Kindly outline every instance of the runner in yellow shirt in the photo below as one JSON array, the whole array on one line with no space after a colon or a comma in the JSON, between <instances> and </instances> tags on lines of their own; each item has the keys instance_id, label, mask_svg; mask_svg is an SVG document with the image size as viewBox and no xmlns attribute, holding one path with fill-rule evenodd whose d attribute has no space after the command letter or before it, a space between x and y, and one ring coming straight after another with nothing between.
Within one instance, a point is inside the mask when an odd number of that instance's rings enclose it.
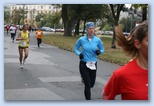
<instances>
[{"instance_id":1,"label":"runner in yellow shirt","mask_svg":"<svg viewBox=\"0 0 154 106\"><path fill-rule=\"evenodd\" d=\"M26 58L28 57L29 47L28 49L29 45L30 34L27 29L29 27L27 25L23 25L22 31L20 32L19 33L16 39L18 41L19 41L18 47L19 53L20 68L22 69L23 67L24 64L25 66ZM23 50L24 52L24 59L23 56Z\"/></svg>"},{"instance_id":2,"label":"runner in yellow shirt","mask_svg":"<svg viewBox=\"0 0 154 106\"><path fill-rule=\"evenodd\" d=\"M36 34L37 42L39 48L42 41L43 31L39 28L41 27L39 27L35 34Z\"/></svg>"}]
</instances>

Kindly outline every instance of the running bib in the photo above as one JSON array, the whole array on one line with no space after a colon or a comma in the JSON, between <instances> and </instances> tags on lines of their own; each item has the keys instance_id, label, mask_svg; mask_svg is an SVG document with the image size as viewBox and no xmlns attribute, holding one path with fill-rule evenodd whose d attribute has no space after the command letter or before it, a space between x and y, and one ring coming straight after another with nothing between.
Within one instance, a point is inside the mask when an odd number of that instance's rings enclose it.
<instances>
[{"instance_id":1,"label":"running bib","mask_svg":"<svg viewBox=\"0 0 154 106\"><path fill-rule=\"evenodd\" d=\"M92 70L96 70L96 68L95 63L97 62L88 62L87 61L86 66Z\"/></svg>"},{"instance_id":2,"label":"running bib","mask_svg":"<svg viewBox=\"0 0 154 106\"><path fill-rule=\"evenodd\" d=\"M24 42L21 42L21 46L26 46L26 41L22 41Z\"/></svg>"},{"instance_id":3,"label":"running bib","mask_svg":"<svg viewBox=\"0 0 154 106\"><path fill-rule=\"evenodd\" d=\"M41 32L38 32L38 35L41 35Z\"/></svg>"},{"instance_id":4,"label":"running bib","mask_svg":"<svg viewBox=\"0 0 154 106\"><path fill-rule=\"evenodd\" d=\"M15 30L12 30L11 33L15 33Z\"/></svg>"}]
</instances>

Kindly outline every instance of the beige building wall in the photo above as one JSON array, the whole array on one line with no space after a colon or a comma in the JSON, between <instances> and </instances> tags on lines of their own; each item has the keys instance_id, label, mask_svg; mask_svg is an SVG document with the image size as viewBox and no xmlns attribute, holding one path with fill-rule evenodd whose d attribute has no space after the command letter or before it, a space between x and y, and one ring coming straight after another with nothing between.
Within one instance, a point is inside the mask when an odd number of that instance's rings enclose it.
<instances>
[{"instance_id":1,"label":"beige building wall","mask_svg":"<svg viewBox=\"0 0 154 106\"><path fill-rule=\"evenodd\" d=\"M24 20L24 23L27 24L36 26L35 17L39 14L43 14L41 13L47 14L48 13L52 13L56 11L60 11L61 9L60 8L56 8L56 5L52 5L48 4L50 5L44 4L14 4L10 6L10 14L14 13L13 12L13 10L18 9L16 10L21 9L23 9L24 8L27 13Z\"/></svg>"}]
</instances>

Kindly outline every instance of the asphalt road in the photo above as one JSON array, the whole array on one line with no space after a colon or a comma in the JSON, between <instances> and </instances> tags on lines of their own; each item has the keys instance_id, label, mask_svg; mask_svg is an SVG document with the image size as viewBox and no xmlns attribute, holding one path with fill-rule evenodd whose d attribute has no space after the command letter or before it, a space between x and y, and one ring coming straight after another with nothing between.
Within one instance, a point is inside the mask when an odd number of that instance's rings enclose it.
<instances>
[{"instance_id":1,"label":"asphalt road","mask_svg":"<svg viewBox=\"0 0 154 106\"><path fill-rule=\"evenodd\" d=\"M21 69L19 67L18 42L16 41L13 43L10 37L10 34L7 35L5 31L4 33L4 99L7 100L67 100L71 101L80 100L85 100L84 95L84 87L81 81L79 70L79 59L77 55L75 53L63 50L62 50L57 47L42 43L40 48L37 47L37 44L36 39L33 31L30 35L29 56L27 59L26 64L23 69ZM104 86L108 80L111 74L115 69L119 67L119 65L114 64L99 60L98 62L98 66L96 82L95 86L91 90L92 94L92 100L101 100L101 93ZM117 100L119 100L119 97L117 97Z\"/></svg>"}]
</instances>

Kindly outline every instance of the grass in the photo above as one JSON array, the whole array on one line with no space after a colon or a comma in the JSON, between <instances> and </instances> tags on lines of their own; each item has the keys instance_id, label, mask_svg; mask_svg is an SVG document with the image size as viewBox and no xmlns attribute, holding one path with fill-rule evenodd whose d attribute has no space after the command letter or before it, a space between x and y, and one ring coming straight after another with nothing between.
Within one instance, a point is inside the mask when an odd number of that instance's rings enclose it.
<instances>
[{"instance_id":1,"label":"grass","mask_svg":"<svg viewBox=\"0 0 154 106\"><path fill-rule=\"evenodd\" d=\"M110 36L104 36L104 35L100 38L102 39L105 50L105 52L98 57L99 59L107 61L113 63L121 65L123 65L128 62L131 58L127 56L126 55L122 50L121 48L117 46L117 48L116 49L112 49L111 47L112 37ZM45 43L57 46L62 49L67 50L73 52L74 46L76 42L80 36L79 35L77 36L67 37L69 36L64 36L60 33L54 33L56 34L44 35L42 41Z\"/></svg>"}]
</instances>

